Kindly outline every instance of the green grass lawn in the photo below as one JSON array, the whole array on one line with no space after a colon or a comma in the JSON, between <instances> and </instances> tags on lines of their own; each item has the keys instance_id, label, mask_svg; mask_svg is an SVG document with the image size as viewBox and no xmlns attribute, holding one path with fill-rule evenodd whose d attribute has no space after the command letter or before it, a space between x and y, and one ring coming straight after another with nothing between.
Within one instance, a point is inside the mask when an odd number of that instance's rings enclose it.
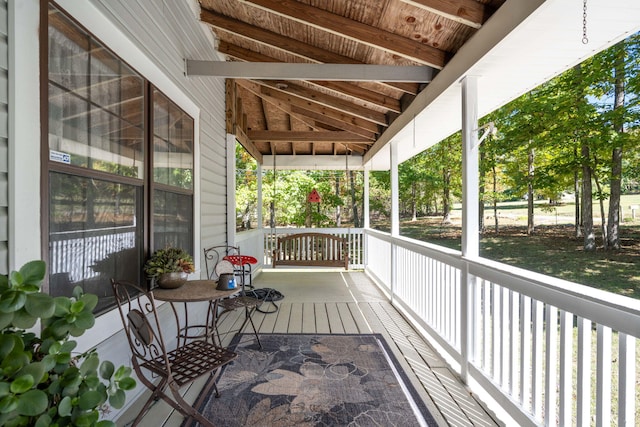
<instances>
[{"instance_id":1,"label":"green grass lawn","mask_svg":"<svg viewBox=\"0 0 640 427\"><path fill-rule=\"evenodd\" d=\"M493 210L487 206L485 210L485 224L487 228L480 241L480 252L483 257L593 287L640 299L640 210L633 221L629 205L640 205L640 195L623 196L622 202L624 219L621 227L622 247L620 251L603 251L599 226L599 207L594 205L594 213L598 250L590 253L582 251L583 240L574 238L573 216L575 207L573 202L550 208L543 202L537 202L535 207L536 229L534 235L526 236L527 206L526 201L500 203L498 211L500 228L497 234L493 228L494 223ZM451 224L445 225L441 223L441 217L430 217L401 221L400 230L401 235L460 250L461 235L460 210L458 206L453 212ZM373 225L380 230L388 230L388 222Z\"/></svg>"}]
</instances>

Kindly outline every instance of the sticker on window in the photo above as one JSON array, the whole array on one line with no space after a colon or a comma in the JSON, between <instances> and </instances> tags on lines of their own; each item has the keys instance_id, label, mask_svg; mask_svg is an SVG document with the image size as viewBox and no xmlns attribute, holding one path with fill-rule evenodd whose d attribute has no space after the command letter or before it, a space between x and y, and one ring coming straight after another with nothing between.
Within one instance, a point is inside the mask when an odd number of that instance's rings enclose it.
<instances>
[{"instance_id":1,"label":"sticker on window","mask_svg":"<svg viewBox=\"0 0 640 427\"><path fill-rule=\"evenodd\" d=\"M59 162L67 164L70 164L70 155L67 153L65 153L53 150L50 150L50 155L49 159L52 161Z\"/></svg>"}]
</instances>

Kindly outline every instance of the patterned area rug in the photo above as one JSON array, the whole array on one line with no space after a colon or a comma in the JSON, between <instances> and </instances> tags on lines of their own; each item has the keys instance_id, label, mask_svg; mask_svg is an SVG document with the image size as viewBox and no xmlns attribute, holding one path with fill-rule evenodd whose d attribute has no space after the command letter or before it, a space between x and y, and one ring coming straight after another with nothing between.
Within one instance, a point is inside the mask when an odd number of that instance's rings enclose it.
<instances>
[{"instance_id":1,"label":"patterned area rug","mask_svg":"<svg viewBox=\"0 0 640 427\"><path fill-rule=\"evenodd\" d=\"M261 334L262 351L255 340L236 338L241 344L232 344L239 355L238 359L226 367L218 381L221 397L208 396L200 409L207 419L220 426L433 426L437 425L401 369L381 335L347 335Z\"/></svg>"}]
</instances>

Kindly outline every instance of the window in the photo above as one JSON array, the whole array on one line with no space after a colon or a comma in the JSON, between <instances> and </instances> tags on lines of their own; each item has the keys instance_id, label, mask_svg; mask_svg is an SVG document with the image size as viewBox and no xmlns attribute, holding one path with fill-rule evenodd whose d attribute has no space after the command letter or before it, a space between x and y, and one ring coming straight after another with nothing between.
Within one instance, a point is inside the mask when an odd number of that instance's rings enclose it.
<instances>
[{"instance_id":1,"label":"window","mask_svg":"<svg viewBox=\"0 0 640 427\"><path fill-rule=\"evenodd\" d=\"M49 182L43 205L43 213L48 215L49 291L53 295L70 295L75 286L80 285L85 291L99 296L98 312L108 310L113 302L110 278L116 278L143 283L142 266L148 251L170 245L180 246L193 254L193 162L194 120L163 94L109 50L51 4L48 15L48 139L44 142L49 158L44 170Z\"/></svg>"}]
</instances>

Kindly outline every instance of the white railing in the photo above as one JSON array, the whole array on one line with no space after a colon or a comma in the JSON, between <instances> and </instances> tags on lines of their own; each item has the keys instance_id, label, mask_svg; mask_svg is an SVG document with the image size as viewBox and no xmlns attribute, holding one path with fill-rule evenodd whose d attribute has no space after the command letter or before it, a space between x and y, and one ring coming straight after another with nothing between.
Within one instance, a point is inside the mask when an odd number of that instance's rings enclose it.
<instances>
[{"instance_id":1,"label":"white railing","mask_svg":"<svg viewBox=\"0 0 640 427\"><path fill-rule=\"evenodd\" d=\"M640 334L640 301L483 259L466 260L459 252L405 238L393 238L387 233L365 230L365 241L368 260L366 270L390 296L394 304L411 317L479 396L489 403L494 402L492 408L518 425L567 425L590 426L593 419L597 426L623 425L632 427L640 417L635 398L640 394L637 351Z\"/></svg>"},{"instance_id":2,"label":"white railing","mask_svg":"<svg viewBox=\"0 0 640 427\"><path fill-rule=\"evenodd\" d=\"M305 233L311 232L331 234L346 239L348 245L349 257L349 268L364 268L364 259L363 228L277 228L275 229L263 229L264 246L264 267L272 266L272 254L276 244L277 237L287 235Z\"/></svg>"}]
</instances>

